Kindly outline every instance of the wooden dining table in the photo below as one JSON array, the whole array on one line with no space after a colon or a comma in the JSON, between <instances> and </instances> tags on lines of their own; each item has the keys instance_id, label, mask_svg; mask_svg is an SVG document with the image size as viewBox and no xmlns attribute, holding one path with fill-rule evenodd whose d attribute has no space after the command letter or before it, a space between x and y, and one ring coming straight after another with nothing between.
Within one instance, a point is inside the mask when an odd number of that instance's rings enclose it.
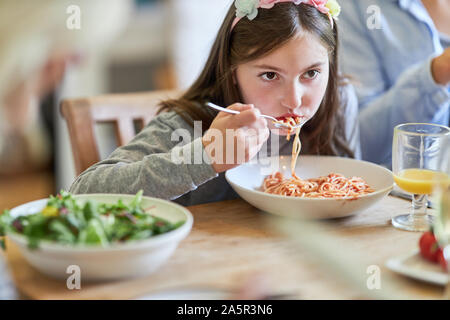
<instances>
[{"instance_id":1,"label":"wooden dining table","mask_svg":"<svg viewBox=\"0 0 450 320\"><path fill-rule=\"evenodd\" d=\"M360 299L371 298L371 292L357 289L350 282L340 279L339 272L333 272L333 266L321 263L308 248L294 242L287 235L272 228L269 219L272 215L262 212L241 199L237 199L188 207L194 218L193 228L188 236L184 239L166 264L154 273L142 278L106 282L90 283L81 281L81 288L69 290L64 280L53 279L43 275L31 266L24 258L17 247L8 240L6 255L15 286L24 297L30 299L134 299L144 296L173 290L207 288L229 292L234 292L244 283L256 275L265 279L266 287L270 289L270 294L283 294L292 299ZM349 242L348 248L342 248L342 254L347 250L364 253L366 264L379 266L382 280L384 275L395 282L396 288L401 292L414 299L438 299L442 297L443 287L416 280L397 274L385 267L385 262L389 259L416 250L421 233L402 231L394 228L390 221L392 216L409 210L410 202L392 196L388 196L370 208L348 217L324 221L335 238ZM332 252L337 258L342 257L340 252ZM381 281L381 290L385 287ZM350 267L354 262L348 261Z\"/></svg>"}]
</instances>

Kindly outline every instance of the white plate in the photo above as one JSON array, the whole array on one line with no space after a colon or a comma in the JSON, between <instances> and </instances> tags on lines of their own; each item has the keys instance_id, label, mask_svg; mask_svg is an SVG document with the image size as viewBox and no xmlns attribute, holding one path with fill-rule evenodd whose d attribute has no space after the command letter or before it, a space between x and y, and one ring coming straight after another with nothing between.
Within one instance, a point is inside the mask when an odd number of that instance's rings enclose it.
<instances>
[{"instance_id":1,"label":"white plate","mask_svg":"<svg viewBox=\"0 0 450 320\"><path fill-rule=\"evenodd\" d=\"M227 171L225 177L236 192L245 200L259 209L273 214L290 217L313 218L319 219L345 217L366 209L378 202L392 190L394 181L391 171L385 168L369 162L345 158L328 156L300 156L297 161L296 174L303 179L315 178L333 173L339 173L348 178L354 176L362 177L375 191L357 198L323 199L300 198L269 194L260 191L264 178L269 174L275 171L281 171L286 177L290 177L290 169L291 155L261 159L248 163ZM279 164L271 167L268 163Z\"/></svg>"},{"instance_id":2,"label":"white plate","mask_svg":"<svg viewBox=\"0 0 450 320\"><path fill-rule=\"evenodd\" d=\"M135 298L135 300L224 300L229 299L232 295L232 293L223 290L211 288L179 288L177 289L173 289L165 290L158 292L146 294Z\"/></svg>"},{"instance_id":3,"label":"white plate","mask_svg":"<svg viewBox=\"0 0 450 320\"><path fill-rule=\"evenodd\" d=\"M91 281L112 280L139 277L147 275L154 272L166 262L174 252L180 241L188 235L192 227L193 217L187 209L175 203L151 197L143 197L142 206L146 208L154 206L150 213L174 223L182 220L186 222L177 229L147 239L129 242L114 244L108 247L82 245L78 246L70 246L47 241L40 241L38 249L29 249L26 237L16 233L8 234L9 239L17 244L26 260L37 269L48 276L67 280L70 274L67 270L69 266L79 266L81 273L81 281L87 280ZM74 197L81 203L88 200L94 200L100 203L116 203L120 199L126 204L130 203L135 196L131 195L105 194L74 195ZM22 215L27 215L39 212L45 207L48 199L41 199L24 204L11 210L11 215L15 217Z\"/></svg>"},{"instance_id":4,"label":"white plate","mask_svg":"<svg viewBox=\"0 0 450 320\"><path fill-rule=\"evenodd\" d=\"M442 269L439 263L435 263L428 261L421 256L418 250L390 259L386 262L386 266L393 271L415 279L439 285L446 285L448 277L446 273Z\"/></svg>"}]
</instances>

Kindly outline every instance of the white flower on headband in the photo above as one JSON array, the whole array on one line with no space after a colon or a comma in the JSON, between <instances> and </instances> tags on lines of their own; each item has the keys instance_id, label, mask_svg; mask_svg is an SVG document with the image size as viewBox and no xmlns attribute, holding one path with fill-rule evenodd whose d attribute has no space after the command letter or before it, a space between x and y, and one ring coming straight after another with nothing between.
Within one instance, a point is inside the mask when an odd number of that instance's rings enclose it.
<instances>
[{"instance_id":1,"label":"white flower on headband","mask_svg":"<svg viewBox=\"0 0 450 320\"><path fill-rule=\"evenodd\" d=\"M252 20L258 15L259 0L236 0L235 4L236 10L236 17L240 19L241 18L247 16L248 20Z\"/></svg>"}]
</instances>

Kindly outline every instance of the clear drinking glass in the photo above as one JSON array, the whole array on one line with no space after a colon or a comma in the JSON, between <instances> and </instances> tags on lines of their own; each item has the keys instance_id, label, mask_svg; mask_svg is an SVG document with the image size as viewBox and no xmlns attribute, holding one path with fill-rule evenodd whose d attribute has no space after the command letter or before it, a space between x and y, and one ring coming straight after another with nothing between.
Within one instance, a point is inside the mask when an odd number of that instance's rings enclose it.
<instances>
[{"instance_id":1,"label":"clear drinking glass","mask_svg":"<svg viewBox=\"0 0 450 320\"><path fill-rule=\"evenodd\" d=\"M450 300L450 137L446 137L441 149L441 153L439 158L440 170L448 175L446 184L441 181L436 181L434 195L435 193L434 199L437 206L437 211L434 223L434 232L440 247L443 249L444 258L447 263L448 280L445 292L445 298Z\"/></svg>"},{"instance_id":2,"label":"clear drinking glass","mask_svg":"<svg viewBox=\"0 0 450 320\"><path fill-rule=\"evenodd\" d=\"M392 155L392 164L394 179L398 186L405 191L412 194L412 209L410 213L397 216L391 219L394 227L405 230L422 232L429 230L430 226L433 222L433 217L427 214L427 198L432 192L436 182L443 181L447 181L448 177L446 173L440 170L440 156L444 147L445 140L450 134L450 128L441 125L414 123L409 123L396 126L394 130L393 148Z\"/></svg>"}]
</instances>

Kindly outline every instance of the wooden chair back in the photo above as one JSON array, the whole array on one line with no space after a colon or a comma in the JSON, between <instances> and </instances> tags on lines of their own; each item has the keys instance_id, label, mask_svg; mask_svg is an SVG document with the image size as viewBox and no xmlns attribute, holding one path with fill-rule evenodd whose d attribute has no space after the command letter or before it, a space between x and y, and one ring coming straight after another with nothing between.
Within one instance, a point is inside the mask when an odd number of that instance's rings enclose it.
<instances>
[{"instance_id":1,"label":"wooden chair back","mask_svg":"<svg viewBox=\"0 0 450 320\"><path fill-rule=\"evenodd\" d=\"M64 99L61 103L61 112L67 123L75 165L76 173L78 175L92 165L100 161L100 155L99 150L95 136L95 125L98 123L113 123L115 129L116 141L118 146L122 146L128 143L137 133L135 129L136 122L139 128L142 128L155 116L158 109L157 105L163 100L177 97L180 93L171 89L167 91L156 91L140 93L111 94L87 98Z\"/></svg>"}]
</instances>

